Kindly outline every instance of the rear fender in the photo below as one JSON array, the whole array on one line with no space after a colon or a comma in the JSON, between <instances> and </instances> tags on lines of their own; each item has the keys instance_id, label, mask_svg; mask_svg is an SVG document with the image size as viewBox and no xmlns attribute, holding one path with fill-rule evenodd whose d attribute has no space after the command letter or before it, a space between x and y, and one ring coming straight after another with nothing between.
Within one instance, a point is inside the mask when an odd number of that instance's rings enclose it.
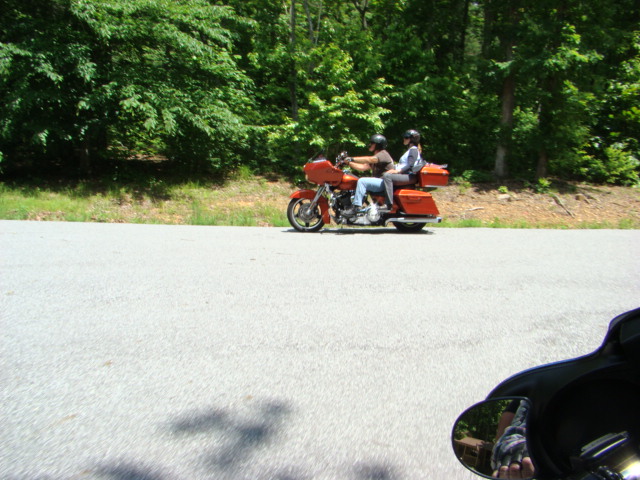
<instances>
[{"instance_id":1,"label":"rear fender","mask_svg":"<svg viewBox=\"0 0 640 480\"><path fill-rule=\"evenodd\" d=\"M330 222L329 205L327 199L323 196L321 196L318 201L319 206L321 211L324 223L328 225ZM317 192L313 190L307 189L295 191L290 196L291 199L295 199L302 198L312 200L315 198Z\"/></svg>"}]
</instances>

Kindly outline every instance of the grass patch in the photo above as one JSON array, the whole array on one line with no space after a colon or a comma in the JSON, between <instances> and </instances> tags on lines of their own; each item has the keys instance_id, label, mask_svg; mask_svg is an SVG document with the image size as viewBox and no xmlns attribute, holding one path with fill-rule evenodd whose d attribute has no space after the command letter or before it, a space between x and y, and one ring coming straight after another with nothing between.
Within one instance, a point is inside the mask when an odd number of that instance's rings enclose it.
<instances>
[{"instance_id":1,"label":"grass patch","mask_svg":"<svg viewBox=\"0 0 640 480\"><path fill-rule=\"evenodd\" d=\"M520 220L515 222L507 222L495 217L492 221L484 221L480 219L468 219L450 220L444 219L440 226L446 228L490 228L519 229L542 228L546 228L529 224L529 223L524 220Z\"/></svg>"},{"instance_id":2,"label":"grass patch","mask_svg":"<svg viewBox=\"0 0 640 480\"><path fill-rule=\"evenodd\" d=\"M445 219L439 224L433 224L440 227L449 228L474 228L485 227L484 221L477 219L472 219L450 220Z\"/></svg>"},{"instance_id":3,"label":"grass patch","mask_svg":"<svg viewBox=\"0 0 640 480\"><path fill-rule=\"evenodd\" d=\"M289 227L286 212L289 196L296 187L286 180L257 176L246 170L241 170L224 182L218 179L180 180L155 176L119 182L113 179L74 182L49 180L30 183L0 183L0 219L13 220L41 220L83 222L168 224L227 226L260 226ZM431 226L443 228L578 229L639 229L640 223L635 210L622 200L617 201L625 212L617 217L602 215L603 220L578 222L552 223L541 219L535 224L523 219L506 220L497 216L481 218L444 217L442 224ZM505 186L502 190L511 192L513 188ZM438 193L434 193L435 200L439 203ZM607 199L603 193L600 198Z\"/></svg>"},{"instance_id":4,"label":"grass patch","mask_svg":"<svg viewBox=\"0 0 640 480\"><path fill-rule=\"evenodd\" d=\"M117 183L112 180L70 183L44 183L37 185L22 183L0 183L0 219L13 220L41 220L87 222L182 224L203 225L262 226L287 226L286 209L289 195L294 188L288 182L255 177L251 178L247 172L241 172L241 179L236 178L223 182L216 180L172 182L154 178L128 183Z\"/></svg>"},{"instance_id":5,"label":"grass patch","mask_svg":"<svg viewBox=\"0 0 640 480\"><path fill-rule=\"evenodd\" d=\"M289 225L286 215L286 212L270 205L263 205L252 208L231 209L224 207L208 207L199 201L193 201L191 208L191 214L187 223L194 225L217 226L227 225L228 226L265 226L284 227Z\"/></svg>"},{"instance_id":6,"label":"grass patch","mask_svg":"<svg viewBox=\"0 0 640 480\"><path fill-rule=\"evenodd\" d=\"M442 223L432 225L441 228L492 228L515 229L617 229L626 230L639 229L640 225L637 221L631 218L623 219L618 222L609 222L605 221L599 222L583 222L574 226L548 223L541 222L537 223L530 223L525 220L521 220L509 222L495 218L490 221L485 221L478 219L468 219L450 220L444 219Z\"/></svg>"},{"instance_id":7,"label":"grass patch","mask_svg":"<svg viewBox=\"0 0 640 480\"><path fill-rule=\"evenodd\" d=\"M77 221L90 221L90 204L85 200L75 198L68 193L60 193L37 189L12 189L5 186L0 186L0 218L14 220L54 220Z\"/></svg>"},{"instance_id":8,"label":"grass patch","mask_svg":"<svg viewBox=\"0 0 640 480\"><path fill-rule=\"evenodd\" d=\"M620 219L618 222L611 222L607 221L599 222L583 222L578 225L577 228L582 229L618 229L625 230L636 229L640 228L637 221L631 218Z\"/></svg>"}]
</instances>

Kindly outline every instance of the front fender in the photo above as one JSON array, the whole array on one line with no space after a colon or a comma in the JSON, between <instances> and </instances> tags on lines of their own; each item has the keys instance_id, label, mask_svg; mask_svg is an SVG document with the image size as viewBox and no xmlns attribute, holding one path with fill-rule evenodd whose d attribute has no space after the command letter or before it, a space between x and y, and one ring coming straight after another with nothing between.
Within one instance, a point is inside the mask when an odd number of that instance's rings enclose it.
<instances>
[{"instance_id":1,"label":"front fender","mask_svg":"<svg viewBox=\"0 0 640 480\"><path fill-rule=\"evenodd\" d=\"M329 205L327 199L323 196L321 196L318 201L322 215L324 223L328 225L330 222ZM312 200L315 198L317 192L313 190L307 189L303 189L292 193L289 198L295 199L302 198Z\"/></svg>"}]
</instances>

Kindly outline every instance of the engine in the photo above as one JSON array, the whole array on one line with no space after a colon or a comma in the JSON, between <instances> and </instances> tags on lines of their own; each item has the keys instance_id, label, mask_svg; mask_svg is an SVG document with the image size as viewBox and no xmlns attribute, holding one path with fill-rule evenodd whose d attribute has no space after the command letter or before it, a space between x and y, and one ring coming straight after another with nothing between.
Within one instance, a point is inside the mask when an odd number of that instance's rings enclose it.
<instances>
[{"instance_id":1,"label":"engine","mask_svg":"<svg viewBox=\"0 0 640 480\"><path fill-rule=\"evenodd\" d=\"M338 213L345 209L349 208L352 204L352 191L341 191L337 193L333 193L330 200L330 206Z\"/></svg>"}]
</instances>

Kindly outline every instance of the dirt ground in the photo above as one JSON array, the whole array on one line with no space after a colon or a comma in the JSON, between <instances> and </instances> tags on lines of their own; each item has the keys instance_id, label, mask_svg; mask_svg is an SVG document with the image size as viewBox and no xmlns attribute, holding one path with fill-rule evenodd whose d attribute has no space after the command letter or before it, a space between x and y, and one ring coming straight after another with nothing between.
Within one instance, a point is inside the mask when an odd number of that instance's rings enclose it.
<instances>
[{"instance_id":1,"label":"dirt ground","mask_svg":"<svg viewBox=\"0 0 640 480\"><path fill-rule=\"evenodd\" d=\"M564 184L559 187L555 186L547 193L535 193L521 184L491 185L476 184L472 186L454 185L439 188L432 193L443 218L453 222L461 220L476 221L512 226L520 224L524 226L582 228L594 227L631 228L640 228L640 189L636 188L607 186L597 186L578 184Z\"/></svg>"}]
</instances>

